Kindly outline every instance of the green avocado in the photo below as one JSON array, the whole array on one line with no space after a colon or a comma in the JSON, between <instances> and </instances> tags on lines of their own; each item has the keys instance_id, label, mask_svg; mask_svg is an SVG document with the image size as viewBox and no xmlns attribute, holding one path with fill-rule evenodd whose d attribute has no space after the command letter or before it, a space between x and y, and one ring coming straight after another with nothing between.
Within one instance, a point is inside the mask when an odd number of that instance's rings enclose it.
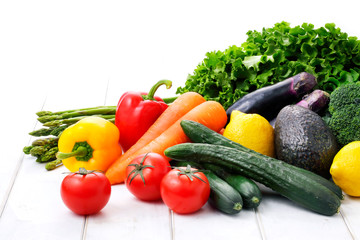
<instances>
[{"instance_id":1,"label":"green avocado","mask_svg":"<svg viewBox=\"0 0 360 240\"><path fill-rule=\"evenodd\" d=\"M330 129L318 114L306 108L295 105L290 105L283 108L279 113L276 119L275 126L275 145L277 158L295 166L311 171L325 178L329 179L331 176L329 171L334 157L339 150L336 139Z\"/></svg>"}]
</instances>

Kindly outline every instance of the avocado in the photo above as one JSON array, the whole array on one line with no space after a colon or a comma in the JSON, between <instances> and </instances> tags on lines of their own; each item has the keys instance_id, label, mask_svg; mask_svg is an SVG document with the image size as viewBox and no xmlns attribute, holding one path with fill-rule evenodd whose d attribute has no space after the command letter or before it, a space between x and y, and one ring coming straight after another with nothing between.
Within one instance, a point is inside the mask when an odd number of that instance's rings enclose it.
<instances>
[{"instance_id":1,"label":"avocado","mask_svg":"<svg viewBox=\"0 0 360 240\"><path fill-rule=\"evenodd\" d=\"M329 171L334 157L338 150L338 145L336 139L330 129L318 114L306 108L295 105L290 105L283 108L279 113L276 119L275 126L275 146L277 158L295 166L311 171L325 178L329 179L331 176Z\"/></svg>"}]
</instances>

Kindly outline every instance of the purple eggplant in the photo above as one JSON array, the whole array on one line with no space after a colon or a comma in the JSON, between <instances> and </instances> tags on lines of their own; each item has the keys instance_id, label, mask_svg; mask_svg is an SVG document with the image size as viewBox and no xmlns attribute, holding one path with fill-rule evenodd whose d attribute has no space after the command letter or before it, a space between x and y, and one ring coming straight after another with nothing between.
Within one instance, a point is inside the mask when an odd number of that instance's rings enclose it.
<instances>
[{"instance_id":1,"label":"purple eggplant","mask_svg":"<svg viewBox=\"0 0 360 240\"><path fill-rule=\"evenodd\" d=\"M254 91L244 96L237 101L226 110L228 118L230 120L231 111L236 110L246 113L256 113L261 115L267 119L267 120L271 120L276 117L280 110L285 106L291 104L314 88L317 83L315 76L307 72L303 72L277 83Z\"/></svg>"},{"instance_id":2,"label":"purple eggplant","mask_svg":"<svg viewBox=\"0 0 360 240\"><path fill-rule=\"evenodd\" d=\"M309 94L304 96L302 100L295 105L298 105L307 108L317 113L324 109L327 105L329 102L330 98L330 94L324 91L320 90L315 90Z\"/></svg>"},{"instance_id":3,"label":"purple eggplant","mask_svg":"<svg viewBox=\"0 0 360 240\"><path fill-rule=\"evenodd\" d=\"M318 113L326 108L330 100L330 94L324 91L320 90L315 90L310 93L304 96L296 105L309 109L316 113ZM276 118L269 120L270 123L274 128L275 124Z\"/></svg>"}]
</instances>

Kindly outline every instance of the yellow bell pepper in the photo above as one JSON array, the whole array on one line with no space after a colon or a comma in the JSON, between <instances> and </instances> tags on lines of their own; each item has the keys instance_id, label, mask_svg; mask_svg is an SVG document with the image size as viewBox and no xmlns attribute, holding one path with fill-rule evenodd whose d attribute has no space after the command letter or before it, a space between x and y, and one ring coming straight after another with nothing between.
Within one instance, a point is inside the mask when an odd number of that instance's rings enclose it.
<instances>
[{"instance_id":1,"label":"yellow bell pepper","mask_svg":"<svg viewBox=\"0 0 360 240\"><path fill-rule=\"evenodd\" d=\"M93 170L106 171L109 166L122 154L122 150L119 144L119 140L120 134L118 128L111 122L100 117L90 116L81 120L65 129L60 136L58 143L59 152L57 154L57 158L62 160L64 166L72 172L78 171L80 167L89 170Z\"/></svg>"}]
</instances>

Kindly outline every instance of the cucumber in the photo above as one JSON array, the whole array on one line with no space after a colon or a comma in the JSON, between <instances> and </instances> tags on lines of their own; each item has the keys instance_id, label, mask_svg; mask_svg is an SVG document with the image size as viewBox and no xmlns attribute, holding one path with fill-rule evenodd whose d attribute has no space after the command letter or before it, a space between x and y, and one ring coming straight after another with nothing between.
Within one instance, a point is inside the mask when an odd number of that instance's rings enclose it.
<instances>
[{"instance_id":1,"label":"cucumber","mask_svg":"<svg viewBox=\"0 0 360 240\"><path fill-rule=\"evenodd\" d=\"M201 165L199 163L188 161L171 161L171 164L178 167L185 167L189 165L194 168L200 169L202 172L211 171L221 178L236 190L240 193L243 203L243 208L248 209L256 208L260 205L262 198L262 194L259 188L254 181L237 174L231 174L227 172L222 168L215 165L206 163Z\"/></svg>"},{"instance_id":2,"label":"cucumber","mask_svg":"<svg viewBox=\"0 0 360 240\"><path fill-rule=\"evenodd\" d=\"M198 162L201 164L206 163L215 164L235 173L245 176L265 185L292 201L308 209L323 215L331 216L338 212L340 207L341 202L337 195L321 184L309 177L297 168L290 167L290 165L282 161L262 155L258 155L232 148L219 145L196 143L183 143L168 148L163 152L169 158L177 160L188 160Z\"/></svg>"},{"instance_id":3,"label":"cucumber","mask_svg":"<svg viewBox=\"0 0 360 240\"><path fill-rule=\"evenodd\" d=\"M243 200L243 207L247 209L257 208L260 204L262 199L262 194L259 188L254 181L238 174L232 174L227 172L222 168L213 164L204 163L203 165L204 169L210 170L225 181L235 189L239 192Z\"/></svg>"},{"instance_id":4,"label":"cucumber","mask_svg":"<svg viewBox=\"0 0 360 240\"><path fill-rule=\"evenodd\" d=\"M209 202L211 206L227 214L233 215L239 213L242 209L243 201L241 196L238 191L237 191L231 186L226 182L211 171L202 171L206 176L209 182L211 190L210 195L208 202Z\"/></svg>"},{"instance_id":5,"label":"cucumber","mask_svg":"<svg viewBox=\"0 0 360 240\"><path fill-rule=\"evenodd\" d=\"M180 124L185 134L189 137L192 142L199 143L207 143L225 146L233 148L262 157L263 155L247 148L231 140L216 132L197 122L188 120L182 120ZM290 165L288 167L292 168L298 171L317 182L321 184L336 194L341 200L345 198L342 192L342 189L332 182L310 171Z\"/></svg>"},{"instance_id":6,"label":"cucumber","mask_svg":"<svg viewBox=\"0 0 360 240\"><path fill-rule=\"evenodd\" d=\"M210 185L211 191L210 195L209 200L210 205L219 210L225 213L230 214L235 214L241 211L243 204L243 200L242 196L237 189L233 187L228 183L224 180L219 177L217 173L209 169L203 168L205 167L196 162L188 161L171 161L173 166L181 167L185 167L189 165L194 168L196 168L203 172L207 177Z\"/></svg>"}]
</instances>

